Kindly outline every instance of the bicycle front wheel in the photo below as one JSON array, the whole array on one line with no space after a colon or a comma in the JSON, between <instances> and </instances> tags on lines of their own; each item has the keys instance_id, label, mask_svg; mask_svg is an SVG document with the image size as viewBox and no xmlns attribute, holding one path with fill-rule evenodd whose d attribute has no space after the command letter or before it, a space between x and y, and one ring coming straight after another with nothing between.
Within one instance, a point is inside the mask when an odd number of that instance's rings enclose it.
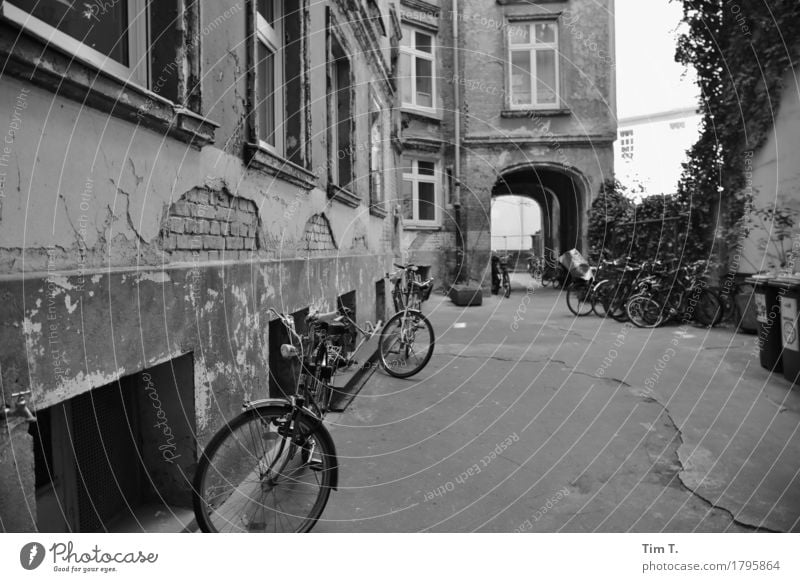
<instances>
[{"instance_id":1,"label":"bicycle front wheel","mask_svg":"<svg viewBox=\"0 0 800 582\"><path fill-rule=\"evenodd\" d=\"M634 325L641 328L656 328L664 323L663 310L660 304L647 294L641 294L630 298L626 305L627 316Z\"/></svg>"},{"instance_id":2,"label":"bicycle front wheel","mask_svg":"<svg viewBox=\"0 0 800 582\"><path fill-rule=\"evenodd\" d=\"M327 429L313 418L295 414L290 406L268 405L247 410L222 427L212 439L200 458L193 484L194 512L202 532L284 533L293 532L307 532L313 528L323 511L328 500L337 464L335 449Z\"/></svg>"},{"instance_id":3,"label":"bicycle front wheel","mask_svg":"<svg viewBox=\"0 0 800 582\"><path fill-rule=\"evenodd\" d=\"M433 353L434 345L434 333L431 323L420 311L408 311L395 314L386 324L382 330L379 342L379 354L382 367L392 376L400 378L407 378L422 370L429 361Z\"/></svg>"},{"instance_id":4,"label":"bicycle front wheel","mask_svg":"<svg viewBox=\"0 0 800 582\"><path fill-rule=\"evenodd\" d=\"M503 281L504 297L508 298L510 296L511 292L511 287L509 275L505 272L503 275Z\"/></svg>"}]
</instances>

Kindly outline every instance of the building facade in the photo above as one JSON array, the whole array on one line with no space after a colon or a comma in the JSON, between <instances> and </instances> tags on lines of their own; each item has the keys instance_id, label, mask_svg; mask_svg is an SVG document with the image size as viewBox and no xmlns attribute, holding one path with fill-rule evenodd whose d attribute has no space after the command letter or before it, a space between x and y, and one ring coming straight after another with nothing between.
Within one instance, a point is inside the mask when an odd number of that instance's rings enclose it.
<instances>
[{"instance_id":1,"label":"building facade","mask_svg":"<svg viewBox=\"0 0 800 582\"><path fill-rule=\"evenodd\" d=\"M153 500L187 506L197 453L223 421L238 413L244 400L281 394L279 350L283 332L268 315L268 308L297 314L349 305L361 321L384 317L387 291L382 277L401 250L401 221L396 200L399 149L393 71L399 56L399 11L392 0L334 1L243 0L115 3L12 0L0 4L0 248L0 379L7 409L0 433L0 528L9 531L101 531L116 519ZM25 411L34 411L38 422L26 423Z\"/></svg>"},{"instance_id":2,"label":"building facade","mask_svg":"<svg viewBox=\"0 0 800 582\"><path fill-rule=\"evenodd\" d=\"M699 138L699 128L701 117L696 107L684 108L625 118L621 118L618 123L618 139L615 145L615 161L616 177L626 186L633 189L642 187L644 194L675 194L682 171L682 165L686 160L686 153Z\"/></svg>"},{"instance_id":3,"label":"building facade","mask_svg":"<svg viewBox=\"0 0 800 582\"><path fill-rule=\"evenodd\" d=\"M613 174L613 143L616 137L613 0L524 1L520 0L401 0L399 13L403 34L399 72L401 121L400 138L403 146L402 191L403 242L412 260L432 266L434 273L447 282L471 280L487 288L491 240L491 198L513 194L534 199L541 208L544 246L558 253L574 247L583 249L587 231L586 213L602 182Z\"/></svg>"}]
</instances>

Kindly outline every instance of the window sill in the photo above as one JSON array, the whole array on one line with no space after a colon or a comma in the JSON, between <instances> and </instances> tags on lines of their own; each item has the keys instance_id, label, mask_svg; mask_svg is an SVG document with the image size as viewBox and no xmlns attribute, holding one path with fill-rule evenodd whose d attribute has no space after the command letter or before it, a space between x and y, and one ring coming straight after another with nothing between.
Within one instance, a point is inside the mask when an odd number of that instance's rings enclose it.
<instances>
[{"instance_id":1,"label":"window sill","mask_svg":"<svg viewBox=\"0 0 800 582\"><path fill-rule=\"evenodd\" d=\"M59 95L108 114L174 138L197 148L213 143L215 130L220 125L172 102L151 91L82 62L25 32L19 34L18 29L5 22L0 22L0 59L6 62L4 73L35 84Z\"/></svg>"},{"instance_id":2,"label":"window sill","mask_svg":"<svg viewBox=\"0 0 800 582\"><path fill-rule=\"evenodd\" d=\"M405 230L432 231L438 231L442 230L442 226L439 224L429 223L425 223L405 222L403 226Z\"/></svg>"},{"instance_id":3,"label":"window sill","mask_svg":"<svg viewBox=\"0 0 800 582\"><path fill-rule=\"evenodd\" d=\"M441 111L436 109L427 109L408 105L404 105L399 109L403 113L410 114L415 116L424 118L427 120L432 120L442 121L443 117Z\"/></svg>"},{"instance_id":4,"label":"window sill","mask_svg":"<svg viewBox=\"0 0 800 582\"><path fill-rule=\"evenodd\" d=\"M523 109L505 109L501 111L501 117L506 118L544 117L568 116L572 114L569 108L525 108Z\"/></svg>"},{"instance_id":5,"label":"window sill","mask_svg":"<svg viewBox=\"0 0 800 582\"><path fill-rule=\"evenodd\" d=\"M377 217L382 219L388 217L388 212L385 207L385 202L377 202L370 205L369 210L370 214Z\"/></svg>"},{"instance_id":6,"label":"window sill","mask_svg":"<svg viewBox=\"0 0 800 582\"><path fill-rule=\"evenodd\" d=\"M361 201L360 198L351 192L337 185L329 183L328 188L328 197L329 199L338 201L350 207L354 208L358 207Z\"/></svg>"},{"instance_id":7,"label":"window sill","mask_svg":"<svg viewBox=\"0 0 800 582\"><path fill-rule=\"evenodd\" d=\"M246 159L247 166L257 169L298 186L307 190L313 189L316 184L317 178L313 173L298 165L271 152L257 144L247 143L245 147Z\"/></svg>"}]
</instances>

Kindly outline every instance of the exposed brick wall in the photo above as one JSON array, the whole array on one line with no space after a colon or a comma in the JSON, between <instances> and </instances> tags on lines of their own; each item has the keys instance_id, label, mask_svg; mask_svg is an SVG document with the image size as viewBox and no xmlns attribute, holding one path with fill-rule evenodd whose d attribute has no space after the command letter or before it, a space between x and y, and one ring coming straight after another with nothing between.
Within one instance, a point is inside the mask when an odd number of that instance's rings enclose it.
<instances>
[{"instance_id":1,"label":"exposed brick wall","mask_svg":"<svg viewBox=\"0 0 800 582\"><path fill-rule=\"evenodd\" d=\"M336 251L337 247L328 221L324 214L314 214L306 223L304 234L304 250L309 251Z\"/></svg>"},{"instance_id":2,"label":"exposed brick wall","mask_svg":"<svg viewBox=\"0 0 800 582\"><path fill-rule=\"evenodd\" d=\"M256 205L250 200L233 196L225 191L213 191L196 187L170 206L169 212L161 233L161 243L164 250L169 252L204 251L212 259L240 251L251 252L259 249L258 234L260 225Z\"/></svg>"}]
</instances>

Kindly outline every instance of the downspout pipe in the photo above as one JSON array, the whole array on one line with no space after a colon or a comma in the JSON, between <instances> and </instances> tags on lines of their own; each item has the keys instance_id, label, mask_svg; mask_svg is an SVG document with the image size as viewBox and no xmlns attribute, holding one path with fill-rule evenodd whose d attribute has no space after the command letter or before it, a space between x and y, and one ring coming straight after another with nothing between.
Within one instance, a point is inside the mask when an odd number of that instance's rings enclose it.
<instances>
[{"instance_id":1,"label":"downspout pipe","mask_svg":"<svg viewBox=\"0 0 800 582\"><path fill-rule=\"evenodd\" d=\"M461 166L460 162L461 144L460 83L454 83L454 174L453 178L454 186L453 204L456 227L456 283L463 281L465 274L465 244L462 220L461 187ZM459 5L458 0L452 0L452 33L453 37L452 52L454 75L453 79L460 79L459 52Z\"/></svg>"}]
</instances>

